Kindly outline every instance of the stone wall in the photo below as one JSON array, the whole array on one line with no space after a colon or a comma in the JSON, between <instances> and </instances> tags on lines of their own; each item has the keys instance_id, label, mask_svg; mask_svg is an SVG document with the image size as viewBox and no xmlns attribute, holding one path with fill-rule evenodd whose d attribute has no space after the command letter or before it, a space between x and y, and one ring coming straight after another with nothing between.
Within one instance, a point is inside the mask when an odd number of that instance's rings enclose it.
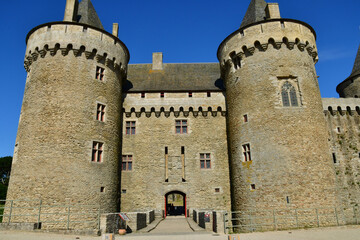
<instances>
[{"instance_id":1,"label":"stone wall","mask_svg":"<svg viewBox=\"0 0 360 240\"><path fill-rule=\"evenodd\" d=\"M338 190L338 194L340 202L344 207L358 206L360 203L360 115L360 99L354 98L341 98L339 99L323 99L324 111L327 122L332 155L333 155L333 162L335 169Z\"/></svg>"},{"instance_id":2,"label":"stone wall","mask_svg":"<svg viewBox=\"0 0 360 240\"><path fill-rule=\"evenodd\" d=\"M129 55L125 46L115 37L108 33L77 24L66 23L48 23L31 31L28 36L28 46L25 59L25 67L28 72L22 108L20 117L8 194L6 199L42 199L43 205L64 204L74 204L99 205L104 212L115 212L119 205L119 181L118 162L120 154L122 105L121 101L122 83ZM103 152L101 160L92 162L93 146L94 141L103 143ZM104 121L97 120L97 103L106 105ZM97 67L104 68L104 76L102 80L96 78ZM22 214L30 210L23 209ZM26 222L26 217L21 219Z\"/></svg>"},{"instance_id":3,"label":"stone wall","mask_svg":"<svg viewBox=\"0 0 360 240\"><path fill-rule=\"evenodd\" d=\"M246 29L242 32L236 32L228 37L219 48L219 60L222 66L222 74L226 85L228 136L228 140L231 166L232 202L233 210L243 210L292 207L297 208L326 206L335 206L335 174L327 139L326 127L322 110L322 103L314 64L317 59L315 38L313 30L305 24L300 22L284 20L276 20L257 24ZM285 106L282 93L285 83L291 84L297 105Z\"/></svg>"},{"instance_id":4,"label":"stone wall","mask_svg":"<svg viewBox=\"0 0 360 240\"><path fill-rule=\"evenodd\" d=\"M122 211L143 211L147 209L155 209L158 216L165 207L164 195L172 191L179 191L186 194L187 209L195 208L222 209L230 210L230 194L228 161L226 141L225 110L224 97L222 93L213 93L208 98L206 92L195 92L190 99L187 93L165 93L165 97L161 98L159 93L147 93L143 99L140 93L127 94L124 103L124 131L126 131L126 121L136 121L136 135L123 135L123 155L133 155L133 169L129 171L122 171L121 188L122 188L121 203ZM200 169L200 153L211 153L211 169ZM188 130L187 134L176 134L175 129L175 123L178 119L187 120ZM184 180L183 180L182 157L181 150L184 146ZM165 155L165 147L168 147L167 166ZM213 110L209 111L210 106ZM194 110L189 111L190 107Z\"/></svg>"}]
</instances>

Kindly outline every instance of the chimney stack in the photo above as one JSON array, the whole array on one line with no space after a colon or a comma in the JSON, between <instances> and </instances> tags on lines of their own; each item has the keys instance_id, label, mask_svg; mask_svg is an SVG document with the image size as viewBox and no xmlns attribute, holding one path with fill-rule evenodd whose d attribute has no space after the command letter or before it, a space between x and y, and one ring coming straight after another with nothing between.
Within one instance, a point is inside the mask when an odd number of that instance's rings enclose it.
<instances>
[{"instance_id":1,"label":"chimney stack","mask_svg":"<svg viewBox=\"0 0 360 240\"><path fill-rule=\"evenodd\" d=\"M77 21L78 7L79 3L78 0L67 0L65 10L64 19L63 21L73 22Z\"/></svg>"},{"instance_id":2,"label":"chimney stack","mask_svg":"<svg viewBox=\"0 0 360 240\"><path fill-rule=\"evenodd\" d=\"M161 52L156 52L158 53L153 53L153 59L152 66L152 70L163 70L163 53Z\"/></svg>"},{"instance_id":3,"label":"chimney stack","mask_svg":"<svg viewBox=\"0 0 360 240\"><path fill-rule=\"evenodd\" d=\"M278 3L267 3L266 9L265 10L266 14L266 18L269 19L277 19L281 18L280 13L279 7Z\"/></svg>"},{"instance_id":4,"label":"chimney stack","mask_svg":"<svg viewBox=\"0 0 360 240\"><path fill-rule=\"evenodd\" d=\"M112 34L116 37L118 37L119 28L119 24L117 23L113 23L113 27Z\"/></svg>"}]
</instances>

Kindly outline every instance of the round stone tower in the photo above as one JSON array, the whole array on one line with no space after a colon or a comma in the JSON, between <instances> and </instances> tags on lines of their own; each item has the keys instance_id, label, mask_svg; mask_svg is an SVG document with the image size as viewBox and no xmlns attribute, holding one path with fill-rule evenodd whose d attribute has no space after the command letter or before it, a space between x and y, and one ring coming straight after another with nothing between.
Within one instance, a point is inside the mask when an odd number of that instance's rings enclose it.
<instances>
[{"instance_id":1,"label":"round stone tower","mask_svg":"<svg viewBox=\"0 0 360 240\"><path fill-rule=\"evenodd\" d=\"M279 4L268 4L262 0L253 0L239 29L226 38L221 44L218 50L218 57L226 87L228 141L229 145L233 211L256 209L304 208L335 205L335 176L328 144L328 139L315 67L317 61L316 36L314 30L307 24L296 20L280 18Z\"/></svg>"},{"instance_id":2,"label":"round stone tower","mask_svg":"<svg viewBox=\"0 0 360 240\"><path fill-rule=\"evenodd\" d=\"M43 204L100 205L103 212L113 212L119 209L119 156L121 156L122 82L126 77L127 66L129 59L128 49L118 38L118 24L113 25L113 35L105 31L90 1L84 0L80 3L76 0L67 0L64 21L47 23L32 29L27 37L27 47L25 59L25 68L28 73L19 124L10 183L7 199L25 199L30 200L41 199Z\"/></svg>"},{"instance_id":3,"label":"round stone tower","mask_svg":"<svg viewBox=\"0 0 360 240\"><path fill-rule=\"evenodd\" d=\"M341 98L359 98L360 96L360 45L358 51L355 61L353 69L351 75L341 83L338 85L336 90Z\"/></svg>"}]
</instances>

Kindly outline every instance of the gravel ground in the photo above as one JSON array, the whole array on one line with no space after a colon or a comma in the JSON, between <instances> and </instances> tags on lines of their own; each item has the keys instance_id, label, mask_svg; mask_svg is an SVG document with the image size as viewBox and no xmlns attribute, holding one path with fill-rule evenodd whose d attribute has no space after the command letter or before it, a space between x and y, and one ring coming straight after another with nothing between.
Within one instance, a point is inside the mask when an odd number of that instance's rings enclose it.
<instances>
[{"instance_id":1,"label":"gravel ground","mask_svg":"<svg viewBox=\"0 0 360 240\"><path fill-rule=\"evenodd\" d=\"M237 237L241 240L360 240L360 226L347 226L343 227L323 228L302 230L282 231L274 232L254 233L235 235L231 236ZM49 233L20 232L14 231L0 231L0 240L78 240L101 240L101 237L90 236L68 235ZM229 238L225 235L215 236L209 233L188 233L166 234L167 233L159 234L154 234L139 235L135 234L123 236L116 236L116 240L129 240L133 239L140 240L226 240Z\"/></svg>"}]
</instances>

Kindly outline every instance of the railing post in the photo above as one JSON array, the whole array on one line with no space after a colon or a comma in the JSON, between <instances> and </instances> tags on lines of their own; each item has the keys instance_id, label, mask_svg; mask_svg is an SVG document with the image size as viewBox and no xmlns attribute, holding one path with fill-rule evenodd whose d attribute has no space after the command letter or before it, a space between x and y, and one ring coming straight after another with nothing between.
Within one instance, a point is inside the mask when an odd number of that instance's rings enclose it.
<instances>
[{"instance_id":1,"label":"railing post","mask_svg":"<svg viewBox=\"0 0 360 240\"><path fill-rule=\"evenodd\" d=\"M227 233L227 217L228 213L226 211L223 216L224 225L224 229L226 235Z\"/></svg>"},{"instance_id":2,"label":"railing post","mask_svg":"<svg viewBox=\"0 0 360 240\"><path fill-rule=\"evenodd\" d=\"M68 207L67 223L67 230L69 230L70 220L70 204Z\"/></svg>"},{"instance_id":3,"label":"railing post","mask_svg":"<svg viewBox=\"0 0 360 240\"><path fill-rule=\"evenodd\" d=\"M298 212L296 208L295 210L296 218L296 225L298 229L299 227L298 216Z\"/></svg>"},{"instance_id":4,"label":"railing post","mask_svg":"<svg viewBox=\"0 0 360 240\"><path fill-rule=\"evenodd\" d=\"M274 230L277 230L277 226L276 219L275 210L273 210L273 218L274 226Z\"/></svg>"},{"instance_id":5,"label":"railing post","mask_svg":"<svg viewBox=\"0 0 360 240\"><path fill-rule=\"evenodd\" d=\"M334 208L336 220L337 222L337 226L339 226L339 221L337 212L337 208L336 207Z\"/></svg>"},{"instance_id":6,"label":"railing post","mask_svg":"<svg viewBox=\"0 0 360 240\"><path fill-rule=\"evenodd\" d=\"M10 224L11 220L13 205L13 200L9 200L11 201L10 206L10 210L8 220L8 224Z\"/></svg>"},{"instance_id":7,"label":"railing post","mask_svg":"<svg viewBox=\"0 0 360 240\"><path fill-rule=\"evenodd\" d=\"M42 205L42 201L41 198L39 204L38 219L38 227L39 227L41 216L41 209Z\"/></svg>"},{"instance_id":8,"label":"railing post","mask_svg":"<svg viewBox=\"0 0 360 240\"><path fill-rule=\"evenodd\" d=\"M316 208L316 213L317 223L318 227L320 227L319 216L318 212L318 208Z\"/></svg>"}]
</instances>

